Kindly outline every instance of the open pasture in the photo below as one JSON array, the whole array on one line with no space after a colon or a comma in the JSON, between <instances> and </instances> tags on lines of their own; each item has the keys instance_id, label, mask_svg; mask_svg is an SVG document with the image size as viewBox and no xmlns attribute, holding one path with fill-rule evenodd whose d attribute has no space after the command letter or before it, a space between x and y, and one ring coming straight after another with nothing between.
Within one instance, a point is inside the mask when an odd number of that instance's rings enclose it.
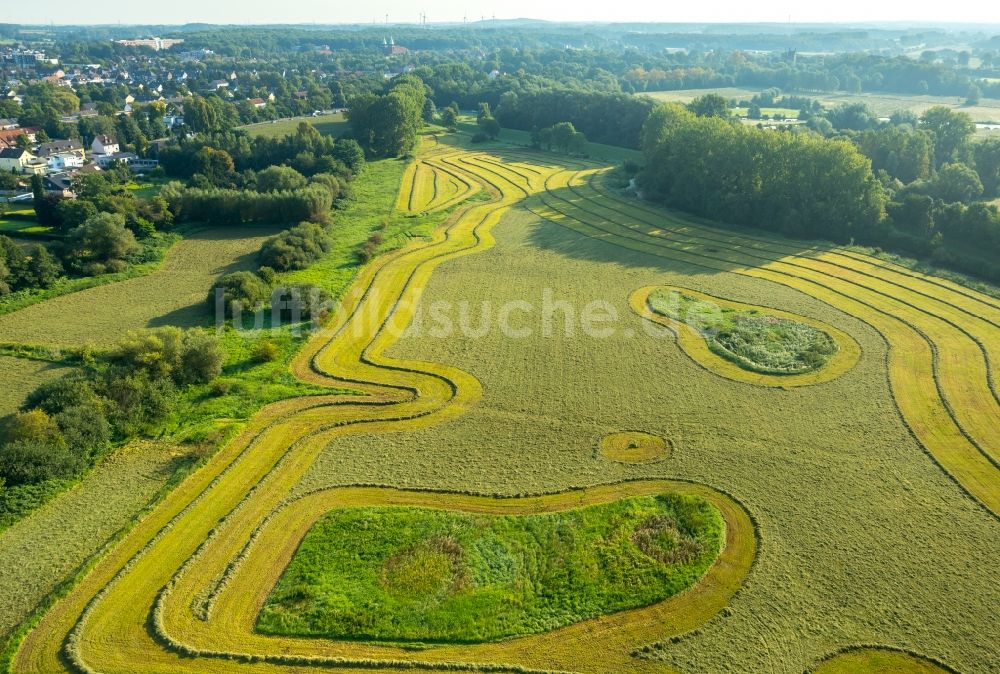
<instances>
[{"instance_id":1,"label":"open pasture","mask_svg":"<svg viewBox=\"0 0 1000 674\"><path fill-rule=\"evenodd\" d=\"M288 135L294 134L299 124L304 122L317 129L321 134L338 136L347 130L348 123L343 112L335 112L313 116L309 115L253 124L242 127L250 134L270 138L278 138Z\"/></svg>"},{"instance_id":2,"label":"open pasture","mask_svg":"<svg viewBox=\"0 0 1000 674\"><path fill-rule=\"evenodd\" d=\"M997 420L992 369L1000 305L978 293L852 252L724 231L632 200L608 186L601 166L540 153L495 149L422 156L420 160L478 183L491 200L464 203L429 237L377 258L357 275L331 322L311 339L292 366L301 380L359 393L294 399L272 404L145 518L27 635L12 663L17 672L158 672L301 672L362 667L401 672L415 666L489 671L802 672L842 648L879 642L928 654L965 672L988 672L996 644L994 561L998 556L997 471L990 458ZM497 644L435 646L416 650L360 642L264 635L253 630L259 611L312 524L335 508L387 506L541 511L572 508L667 490L709 499L727 521L721 555L694 587L668 600ZM628 301L637 288L673 285L821 321L857 340L858 363L833 381L787 390L732 381L698 366L669 335L649 335ZM517 318L529 335L418 330L425 305L436 300L482 305L528 302ZM618 317L610 334L550 333L532 322L547 297L576 306L602 299ZM602 457L600 439L625 430L667 438L673 453L660 461L632 464Z\"/></svg>"},{"instance_id":3,"label":"open pasture","mask_svg":"<svg viewBox=\"0 0 1000 674\"><path fill-rule=\"evenodd\" d=\"M978 105L966 106L964 97L955 97L867 92L856 94L841 92L784 92L804 96L820 101L827 109L842 104L864 103L868 105L881 117L888 117L894 112L901 110L911 111L919 115L931 107L941 105L971 115L974 121L984 123L1000 121L1000 100L983 98ZM651 92L645 94L661 101L687 103L699 96L710 93L716 93L730 99L749 100L761 90L731 87L729 88L697 89Z\"/></svg>"},{"instance_id":4,"label":"open pasture","mask_svg":"<svg viewBox=\"0 0 1000 674\"><path fill-rule=\"evenodd\" d=\"M50 379L62 376L69 372L69 368L56 365L48 362L5 356L0 356L0 381L3 385L0 389L0 418L16 411L30 393L42 383Z\"/></svg>"},{"instance_id":5,"label":"open pasture","mask_svg":"<svg viewBox=\"0 0 1000 674\"><path fill-rule=\"evenodd\" d=\"M255 268L256 255L264 241L279 230L272 228L212 228L190 234L171 248L161 266L152 273L118 282L101 285L49 299L0 317L0 341L73 346L88 343L105 344L113 341L128 330L167 325L186 327L208 324L212 319L206 300L212 281L231 271Z\"/></svg>"}]
</instances>

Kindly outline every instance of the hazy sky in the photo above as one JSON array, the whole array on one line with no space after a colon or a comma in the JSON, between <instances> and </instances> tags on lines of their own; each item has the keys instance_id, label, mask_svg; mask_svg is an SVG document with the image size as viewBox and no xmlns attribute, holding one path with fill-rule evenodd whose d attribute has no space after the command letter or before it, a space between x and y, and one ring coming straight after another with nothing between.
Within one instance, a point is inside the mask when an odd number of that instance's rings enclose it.
<instances>
[{"instance_id":1,"label":"hazy sky","mask_svg":"<svg viewBox=\"0 0 1000 674\"><path fill-rule=\"evenodd\" d=\"M377 0L354 2L339 0L294 0L283 2L252 0L169 0L165 3L122 0L44 0L32 3L0 0L0 5L17 11L4 12L3 22L32 23L162 23L177 24L193 22L228 23L369 23L376 19L383 22L387 13L391 22L416 22L421 11L426 12L429 21L460 21L466 16L471 20L482 17L513 18L525 17L554 20L701 22L775 21L814 22L841 21L938 21L984 23L1000 23L1000 3L989 0L950 3L921 0L838 0L832 2L717 0L706 2L659 0L634 0L627 2L583 0Z\"/></svg>"}]
</instances>

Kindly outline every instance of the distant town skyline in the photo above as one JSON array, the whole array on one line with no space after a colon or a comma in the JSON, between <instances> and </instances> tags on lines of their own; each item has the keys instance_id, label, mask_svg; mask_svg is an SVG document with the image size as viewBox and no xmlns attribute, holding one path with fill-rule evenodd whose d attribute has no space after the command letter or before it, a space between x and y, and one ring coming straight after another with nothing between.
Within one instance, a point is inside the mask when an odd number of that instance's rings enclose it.
<instances>
[{"instance_id":1,"label":"distant town skyline","mask_svg":"<svg viewBox=\"0 0 1000 674\"><path fill-rule=\"evenodd\" d=\"M876 3L860 0L845 0L831 4L793 2L786 0L774 3L748 3L742 0L720 0L709 5L698 3L668 3L640 0L622 5L611 3L581 3L576 0L553 0L543 3L526 0L509 0L503 3L471 2L464 0L382 0L371 3L331 3L325 0L301 0L287 4L238 2L234 0L219 0L209 3L199 0L178 0L165 4L124 3L99 0L83 3L72 0L50 0L44 3L21 4L4 19L8 23L69 24L162 24L207 23L230 24L291 23L418 23L423 12L429 23L475 21L485 18L509 19L526 18L557 21L738 23L761 22L823 23L836 22L935 22L987 24L1000 24L1000 5L920 3L898 0L886 0Z\"/></svg>"}]
</instances>

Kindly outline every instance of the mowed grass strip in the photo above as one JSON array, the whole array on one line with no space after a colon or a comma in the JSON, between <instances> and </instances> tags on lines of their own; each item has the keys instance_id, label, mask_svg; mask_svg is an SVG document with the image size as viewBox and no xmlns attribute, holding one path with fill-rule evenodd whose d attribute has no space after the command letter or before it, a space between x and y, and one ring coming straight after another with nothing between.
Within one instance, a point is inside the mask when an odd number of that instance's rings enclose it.
<instances>
[{"instance_id":1,"label":"mowed grass strip","mask_svg":"<svg viewBox=\"0 0 1000 674\"><path fill-rule=\"evenodd\" d=\"M853 648L838 654L824 661L810 671L809 674L956 674L956 670L926 658L905 651L873 646Z\"/></svg>"},{"instance_id":2,"label":"mowed grass strip","mask_svg":"<svg viewBox=\"0 0 1000 674\"><path fill-rule=\"evenodd\" d=\"M341 488L320 491L289 503L267 519L222 592L208 622L191 620L186 627L191 638L200 634L200 640L183 642L185 648L221 653L283 653L291 661L298 657L316 657L316 664L337 662L370 666L377 662L422 662L446 665L465 663L474 667L501 663L537 670L594 672L621 671L665 671L662 664L643 663L630 654L635 647L693 629L721 610L742 585L756 556L757 542L753 521L744 509L731 498L701 484L650 479L532 497L497 498L451 493L411 491L379 488ZM520 516L577 509L636 496L653 496L664 493L692 496L713 504L725 521L725 541L718 558L691 589L645 607L607 615L546 632L495 643L438 645L426 651L396 645L271 636L254 631L258 613L306 534L318 519L335 509L380 506L432 507L469 513ZM175 612L187 600L187 593L170 594L170 609L164 613L167 633L175 636L185 626L173 623Z\"/></svg>"},{"instance_id":3,"label":"mowed grass strip","mask_svg":"<svg viewBox=\"0 0 1000 674\"><path fill-rule=\"evenodd\" d=\"M325 516L307 533L260 614L257 629L267 634L405 642L484 642L536 633L612 612L652 604L682 591L697 581L719 553L723 523L716 510L702 499L663 494L622 500L554 513L530 515L487 515L423 508L380 507L335 509Z\"/></svg>"},{"instance_id":4,"label":"mowed grass strip","mask_svg":"<svg viewBox=\"0 0 1000 674\"><path fill-rule=\"evenodd\" d=\"M800 316L789 312L726 300L688 289L671 286L649 287L636 290L630 297L629 303L634 312L648 320L668 327L676 336L683 351L693 360L710 371L733 380L759 385L777 387L791 387L824 383L841 376L856 365L861 356L861 348L855 339L845 332L816 319ZM776 374L750 371L714 351L710 346L705 336L692 324L679 320L659 309L653 301L655 293L671 292L697 299L707 303L740 312L752 311L807 325L830 336L838 347L827 362L812 371L792 374Z\"/></svg>"},{"instance_id":5,"label":"mowed grass strip","mask_svg":"<svg viewBox=\"0 0 1000 674\"><path fill-rule=\"evenodd\" d=\"M304 352L296 369L339 384L346 381L375 395L371 398L331 400L327 403L289 401L269 407L243 434L173 494L163 509L129 537L129 544L103 563L55 609L29 637L18 656L17 669L61 671L60 651L64 636L72 630L66 652L77 667L131 672L139 661L148 671L284 671L280 665L304 665L303 660L266 653L256 666L222 658L222 652L193 645L181 649L190 655L218 655L207 660L183 658L160 647L178 627L195 631L189 621L172 622L177 605L181 616L192 608L184 587L189 577L196 589L220 574L201 568L203 562L222 570L332 436L363 430L374 432L419 428L460 414L480 397L478 382L469 375L437 363L402 361L381 355L401 334L392 329L408 324L407 307L413 307L433 269L443 261L493 245L489 230L518 196L497 182L485 184L494 193L494 201L459 210L427 243L409 246L364 269L328 330L318 334ZM676 626L699 624L719 610L742 582L743 574L732 575L732 568L748 570L755 546L750 519L732 502L717 504L727 521L741 513L747 526L727 526L727 551L732 549L739 559L711 567L723 575L703 587L721 597L701 604L689 592L678 596L682 606L668 608ZM581 638L559 651L563 663L575 660ZM152 641L147 630L150 609L155 603L154 619L159 641ZM617 614L608 620L621 630L633 624ZM228 631L214 630L203 636L213 639L225 638ZM650 621L662 635L663 614ZM183 564L185 573L171 582L171 577ZM556 653L550 644L543 644L544 654ZM329 667L330 660L308 660ZM741 545L732 544L732 537L745 539Z\"/></svg>"},{"instance_id":6,"label":"mowed grass strip","mask_svg":"<svg viewBox=\"0 0 1000 674\"><path fill-rule=\"evenodd\" d=\"M69 374L73 369L63 366L43 361L26 359L0 355L0 382L4 383L0 389L0 418L16 412L27 396L43 382Z\"/></svg>"},{"instance_id":7,"label":"mowed grass strip","mask_svg":"<svg viewBox=\"0 0 1000 674\"><path fill-rule=\"evenodd\" d=\"M757 252L747 253L740 239L732 236L705 237L705 227L695 228L692 233L660 229L656 222L636 216L627 203L621 212L636 217L639 225L630 227L675 246L679 244L695 256L707 252L712 257L742 266L756 264L786 276L793 275L849 297L857 296L874 308L902 318L938 347L935 354L939 371L952 373L938 382L953 414L963 431L985 456L996 465L1000 459L1000 411L995 370L990 366L1000 358L1000 315L986 302L980 302L975 293L967 295L911 279L904 283L841 264L833 265L810 256L783 256ZM984 392L960 383L962 379L984 382L988 390ZM598 208L608 208L604 203L587 201L587 205L598 204ZM603 215L601 211L587 209L588 214ZM570 184L569 188L575 195L580 193Z\"/></svg>"},{"instance_id":8,"label":"mowed grass strip","mask_svg":"<svg viewBox=\"0 0 1000 674\"><path fill-rule=\"evenodd\" d=\"M384 419L389 428L410 417L424 424L434 422L430 414L459 395L473 402L479 394L476 380L445 367L429 364L436 372L426 375L414 368L386 371L359 360L370 345L376 351L371 329L380 330L399 302L401 292L419 293L420 280L449 255L464 254L489 244L489 237L475 234L480 227L490 227L499 217L498 211L510 203L483 204L469 218L458 218L437 232L428 244L415 244L387 257L384 263L370 266L372 277L383 271L384 292L350 294L328 330L320 332L314 339L317 349L306 348L304 361L315 374L322 372L318 355L331 354L321 362L336 372L339 365L336 356L342 356L346 372L334 381L358 382L371 372L390 383L389 397L398 397L396 390L419 392L423 394L395 409L384 406L337 406L311 415L307 406L303 420L292 416L279 422L269 414L297 406L291 402L271 406L250 429L267 434L268 441L244 433L180 489L174 492L157 520L161 525L151 530L137 527L123 556L108 560L48 615L26 641L17 659L29 669L55 671L61 668L59 631L66 636L85 608L84 619L74 631L74 660L81 664L92 655L88 647L95 647L103 655L123 657L125 663L148 662L147 657L124 645L146 644L151 654L164 652L146 638L144 625L159 586L156 579L166 572L163 583L194 551L220 518L243 500L249 489L267 476L281 483L276 489L253 493L266 496L246 502L260 507L252 513L268 513L282 493L291 487L331 434L353 430L345 423ZM179 542L168 535L172 527L156 535L164 525L175 523L190 520L189 526L205 526L200 537L186 535ZM269 475L276 462L299 440L306 441L294 455L296 460L282 463L282 471ZM380 318L370 323L356 309L367 298ZM86 635L107 635L118 634L121 642L108 653L104 636L93 642ZM169 541L162 556L137 554L162 541ZM101 629L105 618L120 627L134 626L138 632ZM120 606L109 600L123 589L126 593ZM457 404L440 416L459 413L465 406ZM341 329L354 317L358 330ZM153 563L147 574L138 571L145 563ZM48 621L67 621L50 630ZM78 610L59 611L80 601ZM365 288L367 278L363 273L358 284ZM101 610L110 604L114 607L109 615ZM397 335L386 329L387 342ZM454 374L460 385L441 373ZM367 387L378 391L378 379ZM137 601L148 590L148 602ZM338 348L344 342L348 356ZM231 462L242 458L237 469ZM322 348L336 342L331 350ZM173 567L167 559L177 560ZM164 654L172 662L173 654Z\"/></svg>"},{"instance_id":9,"label":"mowed grass strip","mask_svg":"<svg viewBox=\"0 0 1000 674\"><path fill-rule=\"evenodd\" d=\"M718 271L727 271L770 280L798 289L870 324L883 334L891 346L890 377L898 406L904 418L930 454L972 495L995 514L1000 513L1000 473L992 457L999 456L1000 433L992 432L1000 423L987 355L1000 347L1000 342L972 339L973 330L986 332L994 329L987 322L973 317L967 321L952 310L946 320L934 312L942 302L924 303L912 294L908 301L896 300L887 288L865 286L863 276L847 279L796 262L776 264L755 259L743 251L736 241L727 245L721 238L710 247L675 230L673 219L664 217L659 226L630 219L626 211L613 218L573 195L569 184L584 185L593 169L582 171L569 170L553 176L534 208L538 214L586 236L603 240L629 249ZM705 227L692 224L686 228L701 232Z\"/></svg>"},{"instance_id":10,"label":"mowed grass strip","mask_svg":"<svg viewBox=\"0 0 1000 674\"><path fill-rule=\"evenodd\" d=\"M156 271L144 276L95 287L50 299L0 317L0 341L70 346L88 343L105 344L112 342L128 330L171 325L190 327L210 324L213 319L207 299L212 283L221 276L232 271L256 268L256 255L264 241L279 228L229 227L207 229L188 235L169 250L163 263Z\"/></svg>"}]
</instances>

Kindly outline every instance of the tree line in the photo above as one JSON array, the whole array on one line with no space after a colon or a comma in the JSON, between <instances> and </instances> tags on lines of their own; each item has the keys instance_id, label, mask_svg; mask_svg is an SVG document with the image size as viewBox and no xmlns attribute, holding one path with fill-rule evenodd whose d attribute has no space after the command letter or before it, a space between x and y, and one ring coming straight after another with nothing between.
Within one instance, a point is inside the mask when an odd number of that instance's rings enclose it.
<instances>
[{"instance_id":1,"label":"tree line","mask_svg":"<svg viewBox=\"0 0 1000 674\"><path fill-rule=\"evenodd\" d=\"M968 116L942 107L926 111L919 120L826 137L803 128L784 131L766 130L740 124L710 102L696 101L686 107L675 104L657 106L643 127L642 144L646 162L637 179L646 196L682 210L720 221L781 232L787 236L891 247L991 280L1000 280L1000 211L981 198L994 196L1000 185L1000 142L969 143L974 126Z\"/></svg>"}]
</instances>

